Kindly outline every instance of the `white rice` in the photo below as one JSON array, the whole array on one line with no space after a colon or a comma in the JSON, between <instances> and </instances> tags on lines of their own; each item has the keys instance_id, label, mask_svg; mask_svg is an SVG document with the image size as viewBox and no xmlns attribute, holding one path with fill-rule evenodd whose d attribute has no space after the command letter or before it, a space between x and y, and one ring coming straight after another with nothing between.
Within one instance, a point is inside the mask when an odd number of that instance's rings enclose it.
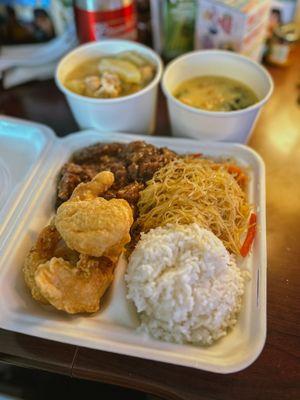
<instances>
[{"instance_id":1,"label":"white rice","mask_svg":"<svg viewBox=\"0 0 300 400\"><path fill-rule=\"evenodd\" d=\"M141 319L141 329L149 333L156 338L179 343L189 342L203 344L210 344L226 334L228 329L236 324L236 317L241 307L241 301L244 290L244 276L220 240L211 232L198 226L196 223L182 226L172 225L157 228L142 236L130 258L126 276L126 280L128 288L128 298L133 300Z\"/></svg>"}]
</instances>

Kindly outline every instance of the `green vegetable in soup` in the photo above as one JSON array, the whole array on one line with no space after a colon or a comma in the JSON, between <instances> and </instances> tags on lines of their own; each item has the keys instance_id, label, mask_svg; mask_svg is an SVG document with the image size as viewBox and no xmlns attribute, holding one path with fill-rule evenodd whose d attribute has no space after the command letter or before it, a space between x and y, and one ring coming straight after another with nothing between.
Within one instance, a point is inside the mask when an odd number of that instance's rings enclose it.
<instances>
[{"instance_id":1,"label":"green vegetable in soup","mask_svg":"<svg viewBox=\"0 0 300 400\"><path fill-rule=\"evenodd\" d=\"M219 76L199 76L183 82L178 86L174 92L174 96L183 103L193 107L211 111L233 111L246 108L258 102L258 99L254 92L245 84L230 78Z\"/></svg>"}]
</instances>

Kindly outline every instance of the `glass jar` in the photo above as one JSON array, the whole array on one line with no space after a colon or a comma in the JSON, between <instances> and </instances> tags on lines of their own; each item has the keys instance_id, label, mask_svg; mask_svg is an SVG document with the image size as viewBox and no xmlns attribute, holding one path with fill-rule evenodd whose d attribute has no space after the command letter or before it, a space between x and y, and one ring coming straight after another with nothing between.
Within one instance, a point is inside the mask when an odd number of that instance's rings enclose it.
<instances>
[{"instance_id":1,"label":"glass jar","mask_svg":"<svg viewBox=\"0 0 300 400\"><path fill-rule=\"evenodd\" d=\"M269 46L266 58L267 62L273 65L282 66L286 66L290 65L291 59L291 55L295 46L295 43L299 40L300 34L299 30L296 24L292 23L281 25L275 28L272 36L269 43Z\"/></svg>"}]
</instances>

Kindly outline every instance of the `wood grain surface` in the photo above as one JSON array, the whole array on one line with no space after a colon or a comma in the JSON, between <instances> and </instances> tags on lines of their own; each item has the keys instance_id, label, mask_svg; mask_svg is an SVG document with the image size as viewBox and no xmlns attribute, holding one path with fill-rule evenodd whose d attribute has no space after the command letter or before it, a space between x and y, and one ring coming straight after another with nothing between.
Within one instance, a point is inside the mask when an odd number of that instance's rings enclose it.
<instances>
[{"instance_id":1,"label":"wood grain surface","mask_svg":"<svg viewBox=\"0 0 300 400\"><path fill-rule=\"evenodd\" d=\"M77 352L77 347L57 342L32 337L32 336L11 332L6 330L0 329L0 360L12 364L22 367L36 368L47 371L54 372L66 375L71 375L73 364L75 360Z\"/></svg>"},{"instance_id":2,"label":"wood grain surface","mask_svg":"<svg viewBox=\"0 0 300 400\"><path fill-rule=\"evenodd\" d=\"M300 220L300 106L298 101L300 94L300 46L298 46L292 66L288 68L269 68L275 82L275 93L264 109L252 136L249 145L261 154L266 164L267 192L268 289L267 296L268 320L268 328L266 345L261 355L249 368L238 373L226 375L219 375L182 367L73 346L66 345L0 330L0 360L26 366L45 369L83 378L97 380L137 389L158 395L166 399L187 400L230 400L234 399L253 400L300 400ZM0 97L0 112L12 116L29 119L49 125L61 136L78 129L63 97L58 91L52 81L27 84L8 91L2 91ZM165 102L160 93L156 133L162 135L170 135L170 130Z\"/></svg>"}]
</instances>

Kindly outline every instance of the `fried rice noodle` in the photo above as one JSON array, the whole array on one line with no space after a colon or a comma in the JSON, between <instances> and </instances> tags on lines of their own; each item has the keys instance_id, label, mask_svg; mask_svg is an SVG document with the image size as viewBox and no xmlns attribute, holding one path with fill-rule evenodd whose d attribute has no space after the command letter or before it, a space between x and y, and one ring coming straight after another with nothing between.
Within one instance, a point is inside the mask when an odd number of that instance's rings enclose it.
<instances>
[{"instance_id":1,"label":"fried rice noodle","mask_svg":"<svg viewBox=\"0 0 300 400\"><path fill-rule=\"evenodd\" d=\"M222 240L226 248L232 253L239 254L241 246L241 241L247 230L251 208L246 199L246 193L242 190L234 176L227 171L225 163L219 163L202 158L185 157L173 160L155 173L152 179L148 181L145 189L140 192L140 198L138 203L139 217L136 223L137 229L142 232L147 232L151 229L171 223L180 224L189 224L195 222L204 228L211 230L218 238Z\"/></svg>"}]
</instances>

